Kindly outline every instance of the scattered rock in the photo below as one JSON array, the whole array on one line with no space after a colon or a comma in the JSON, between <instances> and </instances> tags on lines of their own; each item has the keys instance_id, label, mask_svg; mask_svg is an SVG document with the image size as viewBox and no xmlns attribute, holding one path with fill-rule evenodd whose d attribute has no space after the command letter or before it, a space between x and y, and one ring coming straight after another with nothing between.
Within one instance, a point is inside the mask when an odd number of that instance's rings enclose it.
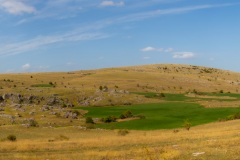
<instances>
[{"instance_id":1,"label":"scattered rock","mask_svg":"<svg viewBox=\"0 0 240 160\"><path fill-rule=\"evenodd\" d=\"M47 105L43 105L41 109L43 111L48 111L52 108L51 107Z\"/></svg>"},{"instance_id":2,"label":"scattered rock","mask_svg":"<svg viewBox=\"0 0 240 160\"><path fill-rule=\"evenodd\" d=\"M12 115L4 114L0 114L0 118L6 118L10 119L14 119L16 118Z\"/></svg>"},{"instance_id":3,"label":"scattered rock","mask_svg":"<svg viewBox=\"0 0 240 160\"><path fill-rule=\"evenodd\" d=\"M204 152L198 152L191 154L196 157L202 155L206 153Z\"/></svg>"},{"instance_id":4,"label":"scattered rock","mask_svg":"<svg viewBox=\"0 0 240 160\"><path fill-rule=\"evenodd\" d=\"M28 113L30 114L28 115L34 115L36 113L32 111Z\"/></svg>"},{"instance_id":5,"label":"scattered rock","mask_svg":"<svg viewBox=\"0 0 240 160\"><path fill-rule=\"evenodd\" d=\"M6 105L6 103L0 103L0 107L5 107Z\"/></svg>"},{"instance_id":6,"label":"scattered rock","mask_svg":"<svg viewBox=\"0 0 240 160\"><path fill-rule=\"evenodd\" d=\"M77 119L79 114L76 112L69 111L65 113L64 117L66 118Z\"/></svg>"}]
</instances>

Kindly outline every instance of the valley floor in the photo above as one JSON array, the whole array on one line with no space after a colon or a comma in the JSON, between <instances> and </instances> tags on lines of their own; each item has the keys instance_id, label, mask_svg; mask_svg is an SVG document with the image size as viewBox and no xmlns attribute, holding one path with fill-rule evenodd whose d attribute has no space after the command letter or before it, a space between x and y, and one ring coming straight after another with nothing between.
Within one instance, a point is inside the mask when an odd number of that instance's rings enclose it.
<instances>
[{"instance_id":1,"label":"valley floor","mask_svg":"<svg viewBox=\"0 0 240 160\"><path fill-rule=\"evenodd\" d=\"M30 128L6 126L0 126L0 159L29 160L37 159L44 160L51 160L56 159L63 160L67 159L76 160L106 160L110 159L123 160L127 159L138 160L146 159L147 160L164 160L168 159L177 160L202 160L206 159L217 160L240 160L240 120L232 120L234 121L219 122L193 127L188 131L183 129L173 130L143 131L129 131L129 134L123 136L118 134L118 130L102 130L98 129L90 130L83 130L77 127L59 128ZM15 134L18 141L12 142L4 140L9 134Z\"/></svg>"}]
</instances>

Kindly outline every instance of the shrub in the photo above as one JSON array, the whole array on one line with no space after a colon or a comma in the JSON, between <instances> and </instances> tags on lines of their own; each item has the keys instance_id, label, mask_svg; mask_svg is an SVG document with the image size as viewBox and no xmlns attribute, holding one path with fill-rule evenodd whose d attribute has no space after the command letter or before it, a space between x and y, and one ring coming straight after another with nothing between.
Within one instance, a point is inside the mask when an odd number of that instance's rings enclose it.
<instances>
[{"instance_id":1,"label":"shrub","mask_svg":"<svg viewBox=\"0 0 240 160\"><path fill-rule=\"evenodd\" d=\"M190 129L192 125L189 121L190 120L185 120L184 125L183 123L183 127L187 130L191 130Z\"/></svg>"},{"instance_id":2,"label":"shrub","mask_svg":"<svg viewBox=\"0 0 240 160\"><path fill-rule=\"evenodd\" d=\"M93 117L86 117L86 121L84 121L88 124L94 124L94 122L92 118Z\"/></svg>"},{"instance_id":3,"label":"shrub","mask_svg":"<svg viewBox=\"0 0 240 160\"><path fill-rule=\"evenodd\" d=\"M233 120L240 119L240 112L236 113L232 115L227 116L226 118L222 119L218 120L222 122L222 121L226 121Z\"/></svg>"},{"instance_id":4,"label":"shrub","mask_svg":"<svg viewBox=\"0 0 240 160\"><path fill-rule=\"evenodd\" d=\"M13 142L17 140L16 136L12 134L8 135L7 138L8 140Z\"/></svg>"},{"instance_id":5,"label":"shrub","mask_svg":"<svg viewBox=\"0 0 240 160\"><path fill-rule=\"evenodd\" d=\"M101 119L102 122L107 123L116 122L117 118L114 116L108 116L106 117Z\"/></svg>"},{"instance_id":6,"label":"shrub","mask_svg":"<svg viewBox=\"0 0 240 160\"><path fill-rule=\"evenodd\" d=\"M162 93L161 92L160 97L165 97L165 95L166 94Z\"/></svg>"},{"instance_id":7,"label":"shrub","mask_svg":"<svg viewBox=\"0 0 240 160\"><path fill-rule=\"evenodd\" d=\"M240 119L240 112L237 113L233 115L234 117L234 119Z\"/></svg>"},{"instance_id":8,"label":"shrub","mask_svg":"<svg viewBox=\"0 0 240 160\"><path fill-rule=\"evenodd\" d=\"M38 127L39 126L36 120L32 119L30 119L29 122L29 126L32 127Z\"/></svg>"},{"instance_id":9,"label":"shrub","mask_svg":"<svg viewBox=\"0 0 240 160\"><path fill-rule=\"evenodd\" d=\"M125 129L122 129L118 131L118 135L123 136L127 135L128 133L129 135L129 131Z\"/></svg>"},{"instance_id":10,"label":"shrub","mask_svg":"<svg viewBox=\"0 0 240 160\"><path fill-rule=\"evenodd\" d=\"M120 115L120 117L118 118L123 119L133 117L133 115L131 111L128 110L124 112Z\"/></svg>"}]
</instances>

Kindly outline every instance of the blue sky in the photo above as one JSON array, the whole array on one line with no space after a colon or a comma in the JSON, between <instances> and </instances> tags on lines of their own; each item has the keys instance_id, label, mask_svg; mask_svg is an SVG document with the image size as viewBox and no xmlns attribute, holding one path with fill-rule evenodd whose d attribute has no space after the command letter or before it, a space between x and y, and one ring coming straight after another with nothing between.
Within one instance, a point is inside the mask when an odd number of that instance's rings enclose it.
<instances>
[{"instance_id":1,"label":"blue sky","mask_svg":"<svg viewBox=\"0 0 240 160\"><path fill-rule=\"evenodd\" d=\"M23 72L67 71L89 69L112 67L162 63L187 64L206 66L236 71L240 71L240 22L239 18L240 12L240 2L237 0L147 0L143 1L137 0L26 0L0 0L0 73Z\"/></svg>"}]
</instances>

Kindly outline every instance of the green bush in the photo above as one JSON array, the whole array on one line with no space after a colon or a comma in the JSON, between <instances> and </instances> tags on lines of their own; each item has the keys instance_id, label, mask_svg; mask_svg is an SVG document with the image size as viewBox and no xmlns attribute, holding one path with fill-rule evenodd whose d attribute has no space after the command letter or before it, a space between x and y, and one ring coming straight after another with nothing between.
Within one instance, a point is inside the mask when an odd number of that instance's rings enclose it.
<instances>
[{"instance_id":1,"label":"green bush","mask_svg":"<svg viewBox=\"0 0 240 160\"><path fill-rule=\"evenodd\" d=\"M192 125L189 121L190 120L185 120L184 125L183 123L183 127L187 130L191 130L190 129Z\"/></svg>"},{"instance_id":2,"label":"green bush","mask_svg":"<svg viewBox=\"0 0 240 160\"><path fill-rule=\"evenodd\" d=\"M233 115L234 117L234 119L240 119L240 112L237 113Z\"/></svg>"},{"instance_id":3,"label":"green bush","mask_svg":"<svg viewBox=\"0 0 240 160\"><path fill-rule=\"evenodd\" d=\"M108 116L106 117L101 119L102 122L107 123L116 122L117 118L114 116Z\"/></svg>"},{"instance_id":4,"label":"green bush","mask_svg":"<svg viewBox=\"0 0 240 160\"><path fill-rule=\"evenodd\" d=\"M16 136L12 134L8 135L7 138L8 140L13 142L17 140Z\"/></svg>"},{"instance_id":5,"label":"green bush","mask_svg":"<svg viewBox=\"0 0 240 160\"><path fill-rule=\"evenodd\" d=\"M84 121L88 124L94 124L94 122L92 118L93 117L86 117L86 121Z\"/></svg>"},{"instance_id":6,"label":"green bush","mask_svg":"<svg viewBox=\"0 0 240 160\"><path fill-rule=\"evenodd\" d=\"M218 120L220 121L226 121L233 120L240 119L240 112L239 112L237 113L236 113L232 115L230 115L223 119Z\"/></svg>"},{"instance_id":7,"label":"green bush","mask_svg":"<svg viewBox=\"0 0 240 160\"><path fill-rule=\"evenodd\" d=\"M161 92L160 97L164 97L163 98L166 96L164 95L166 94L162 93Z\"/></svg>"},{"instance_id":8,"label":"green bush","mask_svg":"<svg viewBox=\"0 0 240 160\"><path fill-rule=\"evenodd\" d=\"M122 119L129 118L133 117L133 115L131 111L128 110L124 112L120 115L120 117L118 118Z\"/></svg>"}]
</instances>

